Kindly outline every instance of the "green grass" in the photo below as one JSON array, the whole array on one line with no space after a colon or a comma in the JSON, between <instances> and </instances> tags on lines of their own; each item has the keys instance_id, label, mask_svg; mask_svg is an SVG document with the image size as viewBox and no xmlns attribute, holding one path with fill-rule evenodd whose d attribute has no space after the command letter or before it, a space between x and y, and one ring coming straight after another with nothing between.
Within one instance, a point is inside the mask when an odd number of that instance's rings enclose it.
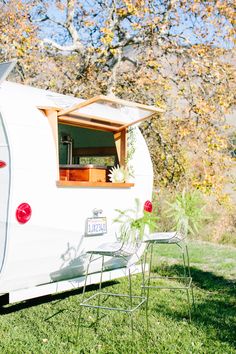
<instances>
[{"instance_id":1,"label":"green grass","mask_svg":"<svg viewBox=\"0 0 236 354\"><path fill-rule=\"evenodd\" d=\"M134 317L135 325L134 337L131 333L129 316L115 312L106 312L100 321L96 332L93 325L94 315L91 310L83 310L83 333L76 347L74 341L76 334L76 325L81 297L81 291L79 290L0 307L1 320L0 325L0 353L14 354L21 353L52 353L107 353L111 354L141 353L145 354L162 353L207 353L236 353L236 307L235 299L236 249L232 247L193 241L189 245L190 256L196 306L191 323L188 322L186 295L185 291L154 290L150 292L149 325L149 330L146 329L145 310L138 311ZM157 262L153 268L161 273L168 271L169 274L176 274L181 270L181 266L176 262L177 248L173 246L159 246L157 250ZM128 280L124 278L104 285L104 290L120 292L124 291ZM140 289L141 275L134 276L135 291L139 293ZM97 291L96 287L92 285L89 289L88 296Z\"/></svg>"}]
</instances>

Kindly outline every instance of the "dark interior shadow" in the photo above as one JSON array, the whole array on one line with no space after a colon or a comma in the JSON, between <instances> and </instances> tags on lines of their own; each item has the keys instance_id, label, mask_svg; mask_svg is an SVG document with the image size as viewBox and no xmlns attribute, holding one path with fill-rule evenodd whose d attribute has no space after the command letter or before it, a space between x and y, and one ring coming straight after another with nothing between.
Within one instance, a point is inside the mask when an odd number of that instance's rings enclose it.
<instances>
[{"instance_id":1,"label":"dark interior shadow","mask_svg":"<svg viewBox=\"0 0 236 354\"><path fill-rule=\"evenodd\" d=\"M42 304L51 303L53 304L63 300L71 296L82 294L83 288L79 288L75 289L59 293L40 297L23 301L18 303L8 304L8 296L7 294L0 297L0 315L4 315L16 312L28 308L37 306ZM100 285L96 284L91 284L93 285L88 285L86 288L86 292L94 291L98 289ZM118 281L107 281L102 284L102 287L105 288L114 285L118 283Z\"/></svg>"}]
</instances>

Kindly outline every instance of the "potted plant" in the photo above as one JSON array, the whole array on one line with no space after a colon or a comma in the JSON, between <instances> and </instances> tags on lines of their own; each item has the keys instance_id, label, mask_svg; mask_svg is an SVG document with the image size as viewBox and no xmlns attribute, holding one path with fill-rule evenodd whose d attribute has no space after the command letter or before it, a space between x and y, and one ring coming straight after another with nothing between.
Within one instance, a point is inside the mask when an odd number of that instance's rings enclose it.
<instances>
[{"instance_id":1,"label":"potted plant","mask_svg":"<svg viewBox=\"0 0 236 354\"><path fill-rule=\"evenodd\" d=\"M138 243L142 241L145 235L146 229L148 229L148 232L154 230L156 226L157 220L157 216L153 215L152 210L147 204L151 202L145 202L145 208L141 211L140 202L138 199L135 199L135 209L128 209L124 210L116 209L118 216L113 221L120 224L119 234L118 239L125 243Z\"/></svg>"},{"instance_id":2,"label":"potted plant","mask_svg":"<svg viewBox=\"0 0 236 354\"><path fill-rule=\"evenodd\" d=\"M118 165L111 168L109 175L108 175L111 182L114 183L124 183L128 181L129 179L129 173L128 168L121 166Z\"/></svg>"}]
</instances>

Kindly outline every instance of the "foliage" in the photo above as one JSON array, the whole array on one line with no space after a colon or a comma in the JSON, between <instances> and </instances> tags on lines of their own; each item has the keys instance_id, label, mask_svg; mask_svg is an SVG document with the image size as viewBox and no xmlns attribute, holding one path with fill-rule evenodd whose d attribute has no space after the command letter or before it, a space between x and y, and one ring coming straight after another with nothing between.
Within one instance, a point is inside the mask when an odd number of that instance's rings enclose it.
<instances>
[{"instance_id":1,"label":"foliage","mask_svg":"<svg viewBox=\"0 0 236 354\"><path fill-rule=\"evenodd\" d=\"M30 76L34 75L34 70L33 69L35 58L38 40L35 27L29 20L29 13L33 5L23 3L23 2L15 0L10 0L8 1L0 1L0 58L3 60L7 60L13 58L17 58L18 62L17 67L17 74L16 79L27 82Z\"/></svg>"},{"instance_id":2,"label":"foliage","mask_svg":"<svg viewBox=\"0 0 236 354\"><path fill-rule=\"evenodd\" d=\"M181 190L185 185L201 190L204 194L215 195L220 203L225 197L224 187L232 179L229 172L236 162L229 152L229 133L232 137L232 130L227 123L227 115L235 105L235 17L231 0L212 1L142 0L63 1L59 0L50 1L44 0L24 1L10 0L0 2L0 57L5 60L14 57L18 58L17 75L14 79L36 86L85 98L104 93L163 108L166 113L161 117L157 116L142 124L141 128L149 147L154 167L155 187Z\"/></svg>"},{"instance_id":3,"label":"foliage","mask_svg":"<svg viewBox=\"0 0 236 354\"><path fill-rule=\"evenodd\" d=\"M132 159L134 155L135 151L136 141L136 126L130 126L127 131L127 150L126 165L128 169L129 173L129 175L132 177L134 174L134 169L132 163Z\"/></svg>"},{"instance_id":4,"label":"foliage","mask_svg":"<svg viewBox=\"0 0 236 354\"><path fill-rule=\"evenodd\" d=\"M226 62L228 54L219 49L200 46L195 46L187 49L177 48L171 63L167 63L165 69L172 74L169 79L170 89L162 93L166 111L164 118L155 119L150 123L143 123L143 132L148 142L155 169L155 182L156 186L180 188L187 184L192 187L200 189L207 194L216 194L219 198L223 191L223 187L228 179L226 171L230 171L233 162L227 150L229 129L226 120L226 115L235 99L231 93L235 86L233 75L234 68ZM228 89L229 95L225 93Z\"/></svg>"},{"instance_id":5,"label":"foliage","mask_svg":"<svg viewBox=\"0 0 236 354\"><path fill-rule=\"evenodd\" d=\"M140 209L140 201L137 199L135 199L135 209L128 209L124 210L116 209L118 216L113 221L120 224L119 237L120 240L126 242L130 241L133 243L137 241L141 241L145 235L146 227L150 232L156 228L157 217L151 212L148 212L144 210L142 212ZM138 237L136 236L138 231Z\"/></svg>"},{"instance_id":6,"label":"foliage","mask_svg":"<svg viewBox=\"0 0 236 354\"><path fill-rule=\"evenodd\" d=\"M205 210L203 201L202 197L198 191L187 191L184 189L181 193L177 193L173 202L167 202L168 206L167 213L168 217L172 219L174 228L184 233L185 236L189 232L193 234L198 233L200 227L205 217Z\"/></svg>"},{"instance_id":7,"label":"foliage","mask_svg":"<svg viewBox=\"0 0 236 354\"><path fill-rule=\"evenodd\" d=\"M228 181L228 175L224 172L230 169L232 160L226 149L228 142L228 127L225 123L225 116L235 102L234 57L234 14L232 10L232 4L230 0L200 2L196 0L190 2L182 1L139 0L135 1L115 0L85 2L71 0L67 2L55 1L50 6L46 0L40 0L30 14L31 21L36 24L39 36L42 40L42 50L49 60L36 74L36 81L41 85L86 98L100 93L114 94L122 98L155 105L165 109L164 117L156 117L142 125L142 130L151 151L155 172L155 186L181 188L187 184L208 194L214 194L221 200L224 186ZM45 32L45 24L51 25ZM53 70L54 76L50 77Z\"/></svg>"},{"instance_id":8,"label":"foliage","mask_svg":"<svg viewBox=\"0 0 236 354\"><path fill-rule=\"evenodd\" d=\"M199 191L196 191L192 194L197 194L200 200L199 205L196 210L200 215L197 225L197 229L194 234L188 235L192 238L195 238L206 241L223 244L236 245L236 207L234 202L229 204L227 201L219 203L216 198L205 196ZM170 210L169 203L174 205L178 195L181 197L181 192L177 192L165 189L154 192L152 197L154 214L158 216L157 231L166 231L173 230L176 226L177 222L171 214L177 214L176 211Z\"/></svg>"},{"instance_id":9,"label":"foliage","mask_svg":"<svg viewBox=\"0 0 236 354\"><path fill-rule=\"evenodd\" d=\"M199 236L204 240L214 242L225 244L230 244L236 246L236 208L235 204L231 204L229 209L229 205L227 203L227 209L224 204L215 203L210 200L206 202L208 218L204 222L204 232L201 232Z\"/></svg>"},{"instance_id":10,"label":"foliage","mask_svg":"<svg viewBox=\"0 0 236 354\"><path fill-rule=\"evenodd\" d=\"M82 298L81 289L75 289L71 292L61 293L36 299L0 307L1 320L0 327L0 352L9 354L32 353L53 353L57 354L96 353L102 354L135 353L143 354L164 353L182 353L235 354L235 292L233 280L236 274L235 263L236 252L234 248L192 241L189 247L196 304L196 310L193 314L191 323L188 323L187 318L186 291L158 291L158 297L154 291L150 291L149 312L149 331L146 330L145 309L141 308L136 317L134 313L134 336L131 335L130 318L125 314L112 311L102 316L96 333L91 321L97 316L90 310L84 310L85 318L84 322L83 335L76 347L74 343L79 312L78 305ZM159 256L155 258L154 268L160 272L176 273L179 269L177 264L173 262L177 255L177 248L169 246L159 246L157 251ZM127 287L127 278L121 278L116 282L104 284L104 291L122 293ZM133 291L139 293L141 277L134 274ZM88 296L96 293L96 286L90 287Z\"/></svg>"}]
</instances>

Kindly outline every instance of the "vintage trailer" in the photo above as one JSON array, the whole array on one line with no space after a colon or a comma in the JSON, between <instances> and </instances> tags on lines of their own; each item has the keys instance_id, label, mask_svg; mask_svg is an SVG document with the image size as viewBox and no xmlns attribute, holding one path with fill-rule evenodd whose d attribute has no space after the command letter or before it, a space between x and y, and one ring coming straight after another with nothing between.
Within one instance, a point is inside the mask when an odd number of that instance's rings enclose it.
<instances>
[{"instance_id":1,"label":"vintage trailer","mask_svg":"<svg viewBox=\"0 0 236 354\"><path fill-rule=\"evenodd\" d=\"M0 84L0 294L7 294L9 303L17 301L75 288L82 284L87 259L86 250L93 245L115 240L119 228L113 221L116 216L116 209L133 208L137 197L142 205L151 198L153 175L151 159L145 142L136 124L160 111L156 108L101 96L88 100L84 100L2 80ZM134 153L130 162L134 171L133 176L129 181L113 182L109 180L109 172L112 166L120 165L125 166L127 162L127 137L130 125L134 127L132 131ZM121 264L117 259L107 259L106 279L111 279L125 275L125 264ZM95 264L89 283L97 283L99 276L99 263ZM4 80L12 63L0 64L0 74Z\"/></svg>"}]
</instances>

